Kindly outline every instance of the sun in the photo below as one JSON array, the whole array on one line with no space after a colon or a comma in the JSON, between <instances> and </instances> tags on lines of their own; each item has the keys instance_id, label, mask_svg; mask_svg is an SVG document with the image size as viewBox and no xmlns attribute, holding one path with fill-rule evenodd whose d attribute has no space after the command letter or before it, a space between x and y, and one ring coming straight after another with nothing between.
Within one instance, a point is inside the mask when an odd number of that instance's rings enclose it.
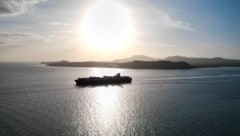
<instances>
[{"instance_id":1,"label":"sun","mask_svg":"<svg viewBox=\"0 0 240 136\"><path fill-rule=\"evenodd\" d=\"M100 1L90 6L86 11L83 20L82 30L82 34L86 42L90 44L92 49L96 49L99 51L109 51L111 52L123 47L124 46L128 43L132 35L133 29L130 17L126 7L120 4L115 2L105 1Z\"/></svg>"}]
</instances>

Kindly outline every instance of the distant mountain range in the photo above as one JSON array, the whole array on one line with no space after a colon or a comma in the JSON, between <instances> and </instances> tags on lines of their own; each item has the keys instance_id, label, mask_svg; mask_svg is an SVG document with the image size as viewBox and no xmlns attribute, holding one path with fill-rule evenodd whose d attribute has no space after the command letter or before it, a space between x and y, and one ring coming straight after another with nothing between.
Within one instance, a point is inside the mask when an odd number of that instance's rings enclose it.
<instances>
[{"instance_id":1,"label":"distant mountain range","mask_svg":"<svg viewBox=\"0 0 240 136\"><path fill-rule=\"evenodd\" d=\"M114 60L113 62L121 63L125 62L138 61L156 61L159 59L155 59L151 57L143 55L134 55L134 56L127 58Z\"/></svg>"},{"instance_id":2,"label":"distant mountain range","mask_svg":"<svg viewBox=\"0 0 240 136\"><path fill-rule=\"evenodd\" d=\"M240 60L230 59L226 59L218 57L212 58L194 58L179 56L171 56L166 58L163 60L173 61L171 62L176 62L183 61L189 63L189 64L194 66L197 67L239 67L240 65Z\"/></svg>"},{"instance_id":3,"label":"distant mountain range","mask_svg":"<svg viewBox=\"0 0 240 136\"><path fill-rule=\"evenodd\" d=\"M41 64L45 64L48 66L54 66L75 67L110 67L123 68L144 69L188 69L192 68L209 67L240 67L240 60L229 59L219 58L221 57L211 58L194 58L179 56L171 56L161 60L162 59L157 59L143 55L134 55L134 56L127 58L114 60L111 62L97 62L93 61L81 62L70 62L65 60L61 61L53 62L41 62Z\"/></svg>"},{"instance_id":4,"label":"distant mountain range","mask_svg":"<svg viewBox=\"0 0 240 136\"><path fill-rule=\"evenodd\" d=\"M92 61L82 62L73 62L63 61L60 61L56 62L42 62L42 64L46 64L48 66L68 67L97 67L118 68L122 68L141 69L187 69L194 68L194 67L185 62L180 62L162 61L135 61L119 63L115 62L96 62Z\"/></svg>"},{"instance_id":5,"label":"distant mountain range","mask_svg":"<svg viewBox=\"0 0 240 136\"><path fill-rule=\"evenodd\" d=\"M225 59L220 57L210 58L196 58L192 57L176 56L170 56L164 59L158 59L143 55L134 55L134 56L127 58L122 59L114 60L114 62L130 62L135 60L142 61L157 61L161 60L164 61L181 62L185 62L195 67L225 67L223 66L230 67L239 67L240 65L240 60L232 59Z\"/></svg>"}]
</instances>

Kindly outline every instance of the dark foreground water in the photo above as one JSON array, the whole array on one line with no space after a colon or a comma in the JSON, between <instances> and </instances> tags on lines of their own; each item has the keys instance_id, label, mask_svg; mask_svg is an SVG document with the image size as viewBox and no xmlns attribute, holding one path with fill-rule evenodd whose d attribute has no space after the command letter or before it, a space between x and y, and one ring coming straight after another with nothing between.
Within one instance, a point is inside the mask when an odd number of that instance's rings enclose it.
<instances>
[{"instance_id":1,"label":"dark foreground water","mask_svg":"<svg viewBox=\"0 0 240 136\"><path fill-rule=\"evenodd\" d=\"M12 64L2 63L0 66L0 136L36 136L40 135L44 136L77 135L140 135L199 136L197 135L206 136L240 136L240 68L213 68L186 70L142 70L120 69L94 68L66 68L48 67L36 64ZM108 86L81 88L75 86L74 80L79 76L88 76L93 75L97 76L108 75L112 75L119 72L125 75L129 75L133 77L133 83L128 85L118 86Z\"/></svg>"}]
</instances>

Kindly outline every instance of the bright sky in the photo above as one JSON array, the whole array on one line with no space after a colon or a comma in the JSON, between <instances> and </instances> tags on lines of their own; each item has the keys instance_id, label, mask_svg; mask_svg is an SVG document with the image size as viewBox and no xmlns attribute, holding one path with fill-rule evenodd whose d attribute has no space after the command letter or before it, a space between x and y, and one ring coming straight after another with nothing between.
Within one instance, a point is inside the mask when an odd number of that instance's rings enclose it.
<instances>
[{"instance_id":1,"label":"bright sky","mask_svg":"<svg viewBox=\"0 0 240 136\"><path fill-rule=\"evenodd\" d=\"M240 1L234 0L20 0L0 0L0 61L37 61L68 60L72 61L95 60L101 60L105 61L128 57L137 54L141 54L157 58L163 58L169 56L178 55L192 57L220 57L240 59Z\"/></svg>"}]
</instances>

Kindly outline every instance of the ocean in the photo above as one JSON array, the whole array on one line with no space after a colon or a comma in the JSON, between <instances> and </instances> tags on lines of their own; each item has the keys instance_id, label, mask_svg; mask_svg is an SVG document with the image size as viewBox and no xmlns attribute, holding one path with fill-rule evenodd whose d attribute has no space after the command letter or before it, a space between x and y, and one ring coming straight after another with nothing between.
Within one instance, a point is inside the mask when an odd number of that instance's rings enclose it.
<instances>
[{"instance_id":1,"label":"ocean","mask_svg":"<svg viewBox=\"0 0 240 136\"><path fill-rule=\"evenodd\" d=\"M240 136L240 68L229 68L225 67L219 68L204 68L185 70L149 70L98 68L81 68L59 67L50 67L38 64L22 63L0 63L0 136L63 136L86 135L98 135L109 136L126 135L181 136ZM119 72L123 75L131 76L133 79L132 83L118 86L80 87L75 86L74 80L80 77L113 75Z\"/></svg>"}]
</instances>

